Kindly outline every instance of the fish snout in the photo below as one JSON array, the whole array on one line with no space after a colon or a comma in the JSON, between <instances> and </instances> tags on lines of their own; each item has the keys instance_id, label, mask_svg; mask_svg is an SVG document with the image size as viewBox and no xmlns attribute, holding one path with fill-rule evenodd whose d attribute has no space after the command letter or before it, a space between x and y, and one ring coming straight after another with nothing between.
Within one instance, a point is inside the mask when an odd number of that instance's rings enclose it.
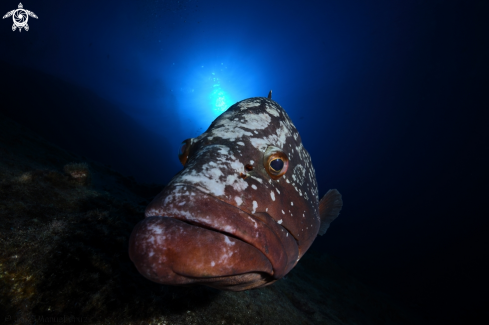
<instances>
[{"instance_id":1,"label":"fish snout","mask_svg":"<svg viewBox=\"0 0 489 325\"><path fill-rule=\"evenodd\" d=\"M271 283L272 266L267 257L254 247L238 239L173 218L167 217L148 217L137 224L130 237L129 250L129 255L139 272L151 281L169 285L180 285L203 284L221 289L239 291Z\"/></svg>"}]
</instances>

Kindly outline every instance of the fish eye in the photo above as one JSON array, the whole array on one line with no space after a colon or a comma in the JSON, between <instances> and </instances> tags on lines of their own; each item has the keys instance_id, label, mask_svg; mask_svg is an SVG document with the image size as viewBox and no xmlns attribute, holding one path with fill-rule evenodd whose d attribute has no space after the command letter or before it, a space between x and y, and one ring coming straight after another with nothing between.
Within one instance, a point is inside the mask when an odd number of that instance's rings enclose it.
<instances>
[{"instance_id":1,"label":"fish eye","mask_svg":"<svg viewBox=\"0 0 489 325\"><path fill-rule=\"evenodd\" d=\"M275 172L279 172L283 169L284 163L282 159L278 158L276 159L275 159L270 162L270 166L271 170Z\"/></svg>"},{"instance_id":2,"label":"fish eye","mask_svg":"<svg viewBox=\"0 0 489 325\"><path fill-rule=\"evenodd\" d=\"M287 170L289 160L287 156L282 150L278 148L273 146L269 146L265 152L264 159L264 165L265 169L269 175L273 180L277 180L285 174Z\"/></svg>"},{"instance_id":3,"label":"fish eye","mask_svg":"<svg viewBox=\"0 0 489 325\"><path fill-rule=\"evenodd\" d=\"M184 167L187 161L191 145L193 141L192 140L194 139L186 139L186 140L182 142L179 148L178 153L178 158Z\"/></svg>"}]
</instances>

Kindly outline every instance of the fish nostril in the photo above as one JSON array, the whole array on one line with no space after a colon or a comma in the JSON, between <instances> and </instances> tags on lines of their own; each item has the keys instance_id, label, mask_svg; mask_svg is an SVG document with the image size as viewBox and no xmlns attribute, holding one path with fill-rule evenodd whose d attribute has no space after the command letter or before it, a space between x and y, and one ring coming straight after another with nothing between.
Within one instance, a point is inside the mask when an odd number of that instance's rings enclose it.
<instances>
[{"instance_id":1,"label":"fish nostril","mask_svg":"<svg viewBox=\"0 0 489 325\"><path fill-rule=\"evenodd\" d=\"M245 169L249 171L252 171L253 170L253 166L249 164L247 164L246 166L245 164Z\"/></svg>"},{"instance_id":2,"label":"fish nostril","mask_svg":"<svg viewBox=\"0 0 489 325\"><path fill-rule=\"evenodd\" d=\"M243 173L240 173L239 177L245 179L246 179L248 175Z\"/></svg>"}]
</instances>

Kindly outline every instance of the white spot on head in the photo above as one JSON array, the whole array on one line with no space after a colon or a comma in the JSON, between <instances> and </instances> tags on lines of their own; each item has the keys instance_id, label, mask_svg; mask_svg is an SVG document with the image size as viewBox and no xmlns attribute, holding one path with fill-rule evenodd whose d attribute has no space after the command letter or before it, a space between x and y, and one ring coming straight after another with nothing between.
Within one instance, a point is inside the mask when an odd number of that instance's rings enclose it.
<instances>
[{"instance_id":1,"label":"white spot on head","mask_svg":"<svg viewBox=\"0 0 489 325\"><path fill-rule=\"evenodd\" d=\"M278 224L282 224L283 220L281 219L278 221L277 222Z\"/></svg>"},{"instance_id":2,"label":"white spot on head","mask_svg":"<svg viewBox=\"0 0 489 325\"><path fill-rule=\"evenodd\" d=\"M215 262L213 260L211 263L212 268L213 267L215 266Z\"/></svg>"},{"instance_id":3,"label":"white spot on head","mask_svg":"<svg viewBox=\"0 0 489 325\"><path fill-rule=\"evenodd\" d=\"M254 161L252 160L250 160L250 165L253 165L254 163Z\"/></svg>"},{"instance_id":4,"label":"white spot on head","mask_svg":"<svg viewBox=\"0 0 489 325\"><path fill-rule=\"evenodd\" d=\"M254 184L252 184L251 187L255 190L257 190L257 186Z\"/></svg>"},{"instance_id":5,"label":"white spot on head","mask_svg":"<svg viewBox=\"0 0 489 325\"><path fill-rule=\"evenodd\" d=\"M245 146L244 142L240 142L242 141L236 143L239 145L244 146Z\"/></svg>"},{"instance_id":6,"label":"white spot on head","mask_svg":"<svg viewBox=\"0 0 489 325\"><path fill-rule=\"evenodd\" d=\"M242 203L242 199L239 197L235 197L235 200L238 206L240 206Z\"/></svg>"},{"instance_id":7,"label":"white spot on head","mask_svg":"<svg viewBox=\"0 0 489 325\"><path fill-rule=\"evenodd\" d=\"M258 205L256 201L253 201L253 208L252 213L255 213L256 211L256 207L257 209Z\"/></svg>"},{"instance_id":8,"label":"white spot on head","mask_svg":"<svg viewBox=\"0 0 489 325\"><path fill-rule=\"evenodd\" d=\"M271 197L274 202L275 200L275 196L273 191L271 191Z\"/></svg>"},{"instance_id":9,"label":"white spot on head","mask_svg":"<svg viewBox=\"0 0 489 325\"><path fill-rule=\"evenodd\" d=\"M292 207L294 205L292 201L291 204Z\"/></svg>"},{"instance_id":10,"label":"white spot on head","mask_svg":"<svg viewBox=\"0 0 489 325\"><path fill-rule=\"evenodd\" d=\"M197 154L200 155L204 155L208 151L213 151L218 153L217 159L202 166L202 171L198 173L194 168L189 168L183 171L183 173L175 178L172 182L187 182L195 185L205 193L211 193L216 196L220 196L224 194L224 190L225 186L232 186L235 190L240 191L246 189L248 185L247 182L240 178L238 171L242 171L244 167L242 163L233 156L228 147L221 145L212 145L206 147ZM236 170L237 172L227 176L225 180L223 180L224 172L230 168Z\"/></svg>"},{"instance_id":11,"label":"white spot on head","mask_svg":"<svg viewBox=\"0 0 489 325\"><path fill-rule=\"evenodd\" d=\"M260 178L253 176L250 177L256 180L260 183L262 184L263 182L264 181Z\"/></svg>"},{"instance_id":12,"label":"white spot on head","mask_svg":"<svg viewBox=\"0 0 489 325\"><path fill-rule=\"evenodd\" d=\"M244 110L251 107L255 107L260 105L260 104L259 100L258 102L254 100L246 99L247 100L243 100L240 104L239 102L238 107L240 107L240 110Z\"/></svg>"},{"instance_id":13,"label":"white spot on head","mask_svg":"<svg viewBox=\"0 0 489 325\"><path fill-rule=\"evenodd\" d=\"M278 193L279 195L280 193L280 192L278 188L276 188L276 190Z\"/></svg>"},{"instance_id":14,"label":"white spot on head","mask_svg":"<svg viewBox=\"0 0 489 325\"><path fill-rule=\"evenodd\" d=\"M268 107L268 104L267 106L266 111L270 114L276 117L280 116L279 115L278 111L274 108Z\"/></svg>"},{"instance_id":15,"label":"white spot on head","mask_svg":"<svg viewBox=\"0 0 489 325\"><path fill-rule=\"evenodd\" d=\"M282 209L282 213L285 214L285 213Z\"/></svg>"}]
</instances>

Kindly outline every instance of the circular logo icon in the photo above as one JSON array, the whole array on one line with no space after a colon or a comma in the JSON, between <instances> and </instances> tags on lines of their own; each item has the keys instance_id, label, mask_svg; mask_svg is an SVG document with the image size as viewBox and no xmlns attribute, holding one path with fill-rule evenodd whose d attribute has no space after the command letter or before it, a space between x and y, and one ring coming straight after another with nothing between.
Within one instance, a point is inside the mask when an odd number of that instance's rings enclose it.
<instances>
[{"instance_id":1,"label":"circular logo icon","mask_svg":"<svg viewBox=\"0 0 489 325\"><path fill-rule=\"evenodd\" d=\"M19 27L24 27L27 23L28 19L28 15L26 11L23 9L17 9L13 15L13 19L16 26Z\"/></svg>"}]
</instances>

